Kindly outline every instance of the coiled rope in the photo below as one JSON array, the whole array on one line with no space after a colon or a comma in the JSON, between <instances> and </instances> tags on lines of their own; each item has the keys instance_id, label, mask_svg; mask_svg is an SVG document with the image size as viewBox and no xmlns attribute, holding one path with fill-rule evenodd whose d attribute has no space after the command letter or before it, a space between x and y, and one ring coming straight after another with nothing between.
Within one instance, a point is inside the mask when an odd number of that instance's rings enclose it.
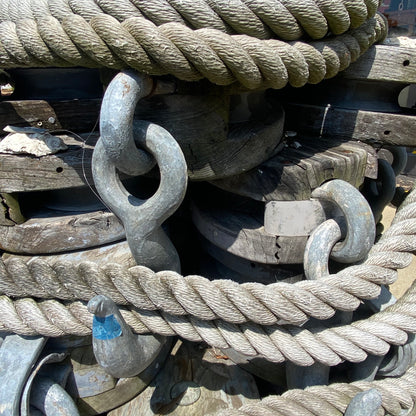
<instances>
[{"instance_id":1,"label":"coiled rope","mask_svg":"<svg viewBox=\"0 0 416 416\"><path fill-rule=\"evenodd\" d=\"M382 407L377 415L388 414L394 416L404 415L403 410L408 410L414 407L416 400L416 368L412 368L399 378L391 378L370 382L357 381L349 384L343 383L335 383L328 386L314 386L302 390L296 389L290 390L279 396L269 396L254 404L246 405L236 410L231 409L222 411L216 416L339 416L343 415L348 405L354 396L360 392L375 388L382 394Z\"/></svg>"},{"instance_id":2,"label":"coiled rope","mask_svg":"<svg viewBox=\"0 0 416 416\"><path fill-rule=\"evenodd\" d=\"M156 10L143 12L144 17L135 16L120 20L102 11L110 11L109 4L118 9L114 2L75 1L23 2L22 11L16 8L16 0L0 1L0 66L4 68L17 67L67 66L106 67L120 69L129 67L150 75L161 75L170 74L181 80L196 81L206 77L212 83L225 86L236 82L249 89L281 88L288 84L297 87L331 78L346 68L367 50L373 43L383 40L387 33L387 22L379 13L373 17L379 3L369 0L365 2L335 1L339 8L347 11L349 26L356 27L355 12L365 5L365 19L359 27L346 32L340 29L335 32L344 34L309 43L298 41L289 43L250 32L252 26L249 22L235 35L228 34L227 28L220 29L207 23L200 29L191 29L173 16L160 20L153 18L155 24L147 16L157 16ZM332 22L332 12L337 16L336 8L329 7L335 2L304 0L300 2L292 1L272 2L276 9L281 6L295 14L285 23L283 33L296 23L295 17L308 28L308 19L319 27L324 28L320 35L316 34L313 38L322 38L329 28L324 23ZM234 8L238 4L245 10L248 4L266 7L268 3L247 1L223 2L199 0L198 5L212 6L211 13L217 8L231 8L237 21L244 21ZM162 6L158 1L146 2L134 1L134 5ZM170 2L182 7L188 2ZM130 7L132 3L125 0L123 4ZM322 14L322 10L327 10L327 15Z\"/></svg>"},{"instance_id":3,"label":"coiled rope","mask_svg":"<svg viewBox=\"0 0 416 416\"><path fill-rule=\"evenodd\" d=\"M76 0L1 0L0 5L0 21L11 21L15 23L22 19L41 20L46 17L53 17L62 22L74 13L89 22L95 17L105 14L112 16L120 22L135 17L144 17L158 26L168 23L178 23L194 29L210 28L231 34L244 34L261 39L276 37L287 40L297 40L306 33L313 39L322 39L330 31L337 36L350 29L359 27L368 19L374 16L380 4L378 0L239 0L228 1L200 0Z\"/></svg>"},{"instance_id":4,"label":"coiled rope","mask_svg":"<svg viewBox=\"0 0 416 416\"><path fill-rule=\"evenodd\" d=\"M416 250L416 191L412 191L397 212L390 227L372 248L363 264L351 266L335 274L313 281L304 280L293 284L279 282L267 285L256 283L239 284L230 280L209 280L200 276L184 276L172 271L155 272L143 266L137 266L129 269L117 264L98 265L89 261L78 264L70 262L58 262L51 264L39 257L27 263L19 257L0 262L0 294L15 298L33 297L42 299L81 300L87 301L98 294L107 294L119 305L131 305L152 315L157 315L159 311L173 316L187 316L203 321L222 320L233 325L251 322L261 325L272 325L280 323L302 325L311 317L322 320L330 318L336 310L351 311L357 309L362 300L376 298L380 293L380 285L391 285L397 278L397 270L407 267L412 259L412 252Z\"/></svg>"},{"instance_id":5,"label":"coiled rope","mask_svg":"<svg viewBox=\"0 0 416 416\"><path fill-rule=\"evenodd\" d=\"M385 355L391 345L404 345L407 340L407 332L416 333L416 285L414 285L396 304L374 315L368 319L354 322L350 325L329 328L315 327L308 329L288 325L282 326L275 325L261 326L250 322L237 325L220 320L204 321L185 316L176 316L161 312L150 314L132 307L120 309L123 317L136 333L152 332L167 336L177 335L185 339L196 342L203 341L214 347L222 349L232 348L240 353L250 356L261 356L272 362L291 361L298 365L307 366L317 362L332 366L336 365L345 360L356 362L364 361L368 354ZM31 298L12 300L6 296L0 296L0 309L1 315L0 330L8 331L24 335L41 335L57 337L70 334L79 335L87 335L91 334L92 317L86 307L86 302L59 302L55 300L36 301Z\"/></svg>"},{"instance_id":6,"label":"coiled rope","mask_svg":"<svg viewBox=\"0 0 416 416\"><path fill-rule=\"evenodd\" d=\"M219 348L231 348L250 356L262 356L273 362L291 361L299 365L310 365L316 361L333 366L344 360L360 363L370 354L382 355L388 351L390 344L405 344L408 332L416 333L415 285L394 305L364 321L332 328L315 327L308 329L290 326L303 324L310 317L325 319L336 310L355 310L361 299L377 297L380 284L391 284L396 278L396 269L406 267L416 246L415 196L413 192L396 216L394 224L373 248L364 264L352 267L317 282L301 282L293 286L278 284L265 287L256 284L244 285L218 281L210 282L198 276L183 277L167 272L155 274L141 266L127 270L116 264L102 268L89 264L74 265L61 263L51 266L40 260L27 264L17 261L1 264L1 284L4 295L0 297L0 329L27 335L61 336L67 334L86 335L91 332L92 317L83 301L103 291L121 305L136 305L121 310L128 324L138 333L151 332L167 335L177 335L193 341L202 341ZM210 0L42 0L2 0L0 4L0 67L76 66L122 68L129 67L151 75L171 74L182 80L193 81L205 78L218 85L228 85L237 82L247 88L281 88L288 84L298 87L332 77L352 63L375 42L382 40L386 34L386 22L379 16L373 17L379 4L378 0L235 0L229 3ZM416 386L414 368L399 379L313 387L304 391L292 390L281 396L273 396L251 406L225 411L222 415L341 415L355 393L375 386L382 394L384 409L394 416L413 406ZM330 32L336 36L317 42L282 42L274 38L293 41L306 35L313 39L323 39ZM166 297L158 298L158 289Z\"/></svg>"},{"instance_id":7,"label":"coiled rope","mask_svg":"<svg viewBox=\"0 0 416 416\"><path fill-rule=\"evenodd\" d=\"M97 293L104 293L120 304L132 304L137 306L123 309L123 316L136 332L153 332L168 336L177 335L192 341L204 341L217 348L231 348L250 356L260 355L271 361L279 362L289 360L301 365L310 365L315 361L334 366L344 359L355 362L363 361L368 353L379 355L387 353L390 344L404 344L408 338L406 332L416 333L416 285L394 305L366 320L354 322L350 325L331 328L302 329L288 324L302 325L310 315L325 319L333 314L335 309L350 310L357 308L360 298L377 297L380 284L389 284L395 280L397 268L406 267L412 259L412 252L416 250L416 190L413 190L397 212L391 226L374 246L364 264L348 267L339 273L315 282L302 281L292 285L278 283L266 286L254 283L241 285L225 281L210 281L198 276L183 277L173 272L154 273L145 268L137 267L128 270L116 265L102 269L89 263L77 266L62 262L52 267L38 260L26 265L18 260L1 269L1 292L10 294L0 297L0 329L27 335L41 334L51 336L61 336L67 334L88 335L91 330L91 316L86 309L85 302L48 300L37 301L26 298L11 300L29 293L36 298L49 297L68 299L89 299ZM330 302L325 305L323 298Z\"/></svg>"}]
</instances>

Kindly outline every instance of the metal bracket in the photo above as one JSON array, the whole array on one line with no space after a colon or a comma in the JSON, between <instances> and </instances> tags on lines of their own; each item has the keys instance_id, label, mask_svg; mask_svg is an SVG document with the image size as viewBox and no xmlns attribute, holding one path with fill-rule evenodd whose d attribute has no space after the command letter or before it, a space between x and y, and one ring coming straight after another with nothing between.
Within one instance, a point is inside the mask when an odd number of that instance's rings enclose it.
<instances>
[{"instance_id":1,"label":"metal bracket","mask_svg":"<svg viewBox=\"0 0 416 416\"><path fill-rule=\"evenodd\" d=\"M31 371L47 341L47 337L31 337L12 334L5 337L0 349L0 416L19 416L21 399L24 387Z\"/></svg>"}]
</instances>

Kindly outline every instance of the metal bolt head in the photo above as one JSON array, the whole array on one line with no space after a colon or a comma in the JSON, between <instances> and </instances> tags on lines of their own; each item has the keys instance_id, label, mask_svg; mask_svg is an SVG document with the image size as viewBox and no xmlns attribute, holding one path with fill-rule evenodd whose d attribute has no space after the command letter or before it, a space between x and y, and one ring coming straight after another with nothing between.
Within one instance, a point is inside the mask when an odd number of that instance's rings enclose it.
<instances>
[{"instance_id":1,"label":"metal bolt head","mask_svg":"<svg viewBox=\"0 0 416 416\"><path fill-rule=\"evenodd\" d=\"M199 386L195 383L191 381L180 381L172 386L170 394L172 400L179 399L177 405L186 406L190 405L194 403L200 398L201 394L201 390Z\"/></svg>"}]
</instances>

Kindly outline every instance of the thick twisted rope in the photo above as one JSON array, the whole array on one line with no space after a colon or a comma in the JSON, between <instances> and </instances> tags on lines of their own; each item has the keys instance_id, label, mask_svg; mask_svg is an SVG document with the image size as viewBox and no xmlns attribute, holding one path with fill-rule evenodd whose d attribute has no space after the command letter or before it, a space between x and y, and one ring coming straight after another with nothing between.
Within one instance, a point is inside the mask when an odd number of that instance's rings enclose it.
<instances>
[{"instance_id":1,"label":"thick twisted rope","mask_svg":"<svg viewBox=\"0 0 416 416\"><path fill-rule=\"evenodd\" d=\"M336 288L349 289L349 293L340 293L340 299L346 307L340 310L350 310L357 307L358 303L352 308L346 305L360 292L363 298L379 294L378 284L387 284L395 279L395 269L409 265L412 256L409 251L415 251L416 190L413 190L397 213L390 228L374 246L364 264L350 267L337 274L315 282L300 282L293 285L276 284L265 286L253 283L240 285L225 281L210 282L198 276L183 277L168 271L166 279L151 279L160 275L139 267L126 270L116 266L117 274L99 273L100 267L82 263L78 268L59 263L51 268L39 260L27 265L18 261L12 262L2 269L1 283L11 296L18 297L30 292L34 297L59 297L72 299L75 293L88 299L95 293L105 293L121 304L132 301L136 304L147 305L148 311L132 307L121 310L127 322L137 333L152 332L167 336L177 335L192 341L204 341L217 348L230 348L249 356L262 356L271 361L280 362L289 360L299 365L310 365L316 361L329 365L336 365L343 360L362 362L368 354L383 355L388 351L390 344L405 344L408 332L416 333L416 285L394 305L364 321L358 321L346 326L308 329L289 326L278 327L280 318L299 325L307 319L306 312L314 316L313 308L327 293L334 303ZM56 300L37 301L25 298L15 300L3 295L0 299L0 329L27 335L61 336L67 334L86 335L90 333L92 318L83 302L77 301L61 303ZM122 296L112 281L127 285L132 292L125 291ZM18 285L13 282L10 272L17 264L24 267L13 270L11 274L23 276ZM292 319L293 309L286 309L292 300L299 313L298 318ZM325 308L319 307L319 318L325 319ZM131 273L141 285L132 286ZM93 294L85 282L94 283L89 286L98 289ZM257 315L252 323L248 319L251 313ZM82 276L76 273L83 268L87 270ZM240 293L249 294L247 298L239 299ZM54 279L58 275L61 283L56 285ZM359 278L353 285L355 272ZM147 277L136 272L148 272ZM279 293L275 287L286 289ZM306 288L315 288L307 293Z\"/></svg>"},{"instance_id":2,"label":"thick twisted rope","mask_svg":"<svg viewBox=\"0 0 416 416\"><path fill-rule=\"evenodd\" d=\"M414 366L399 378L386 379L370 382L357 381L349 384L343 383L335 383L328 386L314 386L302 390L296 389L290 390L279 396L269 396L254 404L246 405L238 409L231 409L222 411L216 416L339 416L343 415L348 405L356 394L374 388L382 394L382 408L378 414L382 415L387 414L395 416L403 416L403 410L411 410L416 404L416 370Z\"/></svg>"},{"instance_id":3,"label":"thick twisted rope","mask_svg":"<svg viewBox=\"0 0 416 416\"><path fill-rule=\"evenodd\" d=\"M416 333L416 285L415 283L401 299L394 305L366 320L356 321L349 325L339 326L330 328L316 327L309 329L290 326L262 326L251 323L236 325L219 320L211 321L203 321L190 317L173 316L165 313L151 314L131 308L121 308L121 314L136 333L156 333L166 336L176 335L194 342L204 342L216 348L225 349L231 348L248 356L261 356L270 361L277 362L290 361L302 366L310 366L316 361L333 367L344 360L352 362L363 362L368 355L386 355L391 345L404 345L407 341L407 333ZM13 301L8 297L0 296L0 330L9 331L25 335L61 336L69 334L80 335L91 334L92 316L87 310L85 303L79 301L63 303L54 300L38 301L26 298Z\"/></svg>"},{"instance_id":4,"label":"thick twisted rope","mask_svg":"<svg viewBox=\"0 0 416 416\"><path fill-rule=\"evenodd\" d=\"M80 66L93 67L103 66L118 69L129 67L146 74L157 75L171 74L181 80L194 81L206 78L214 84L229 85L237 81L247 89L281 88L288 84L297 87L310 83L317 83L326 78L330 78L345 69L368 49L372 44L385 38L387 31L387 23L381 15L369 19L361 26L342 35L322 41L307 43L298 41L290 44L274 39L262 40L245 35L229 35L216 29L208 28L193 30L179 23L168 23L158 26L143 17L132 17L120 23L113 17L102 13L94 16L88 21L76 14L70 14L60 22L52 16L34 19L7 20L0 23L0 67Z\"/></svg>"},{"instance_id":5,"label":"thick twisted rope","mask_svg":"<svg viewBox=\"0 0 416 416\"><path fill-rule=\"evenodd\" d=\"M53 17L62 23L69 15L77 14L88 22L95 17L104 14L111 16L121 22L133 17L144 17L158 26L168 23L178 23L194 29L210 28L231 34L244 34L261 39L276 37L286 40L297 40L306 32L312 39L320 39L326 36L329 30L336 35L344 33L349 29L359 27L368 19L374 16L380 3L378 0L242 0L225 1L205 0L91 0L49 0L45 1L27 0L1 0L0 5L0 21L11 21L15 23L21 19L41 20L46 17Z\"/></svg>"},{"instance_id":6,"label":"thick twisted rope","mask_svg":"<svg viewBox=\"0 0 416 416\"><path fill-rule=\"evenodd\" d=\"M257 283L239 284L230 280L209 280L200 276L182 276L172 271L154 272L142 265L128 269L118 264L109 264L103 267L91 262L76 264L69 262L58 262L51 265L40 257L26 264L20 257L0 262L0 293L13 298L35 297L44 299L81 300L87 301L97 294L105 294L113 299L118 305L131 305L145 312L150 316L160 316L159 311L172 316L189 317L204 321L222 320L231 324L241 324L252 322L261 325L274 325L282 322L295 325L302 325L311 317L322 320L330 318L336 310L351 311L356 310L362 300L376 298L380 292L380 285L390 285L397 279L397 270L408 266L412 259L412 252L416 250L416 191L412 191L408 196L405 204L396 214L391 226L372 248L363 264L349 267L339 272L316 281L302 281L292 284L279 282L268 285Z\"/></svg>"},{"instance_id":7,"label":"thick twisted rope","mask_svg":"<svg viewBox=\"0 0 416 416\"><path fill-rule=\"evenodd\" d=\"M189 276L183 277L174 272L167 271L156 273L144 267L140 266L128 269L116 264L100 267L93 263L82 263L77 266L68 262L60 262L51 266L43 260L38 259L27 264L19 258L0 264L0 292L14 298L19 298L31 296L44 299L81 300L87 301L97 294L107 294L119 305L132 305L151 314L157 314L158 310L177 316L193 316L198 319L207 321L221 319L229 323L238 324L251 321L259 324L268 325L275 324L282 320L290 324L300 325L306 322L310 316L319 319L329 319L337 310L350 311L354 310L360 305L360 299L376 298L380 292L379 284L392 284L396 278L396 271L378 266L356 266L317 281L303 281L295 284L277 283L266 285L255 283L238 284L228 280L211 281L199 276ZM392 257L398 257L398 261L405 260L402 253L394 254L387 252Z\"/></svg>"},{"instance_id":8,"label":"thick twisted rope","mask_svg":"<svg viewBox=\"0 0 416 416\"><path fill-rule=\"evenodd\" d=\"M204 341L217 348L232 348L241 353L250 356L260 355L271 361L279 362L290 360L299 365L310 365L316 361L329 365L336 365L343 360L356 362L363 361L368 354L383 355L388 351L390 344L405 344L408 332L416 333L416 285L394 305L364 321L358 321L346 326L331 328L314 328L310 330L287 326L281 327L275 325L261 326L243 319L243 323L231 323L220 319L218 314L205 321L188 315L176 315L154 309L167 306L177 312L178 303L169 298L168 287L159 285L154 281L142 278L145 287L155 287L155 293L161 292L161 298L157 301L153 298L153 310L145 311L134 308L122 309L123 316L136 332L152 332L168 336L177 335L192 341ZM82 301L62 303L52 299L36 303L33 299L12 300L4 295L0 299L0 329L27 335L41 334L51 336L60 336L66 334L86 335L90 333L92 318ZM415 237L416 191L412 191L396 215L391 226L371 251L366 262L382 262L377 267L379 273L374 273L379 280L382 270L387 271L386 276L391 276L394 270L386 269L386 257L394 267L404 266L411 261L411 253L390 251L392 244L395 250L415 251L414 241L406 241L406 236ZM15 273L22 273L23 279L15 289L40 291L44 286L48 287L53 297L65 292L67 287L72 287L72 291L88 298L92 294L72 268L64 268L66 278L58 288L47 279L48 284L39 287L35 278L31 280L28 268ZM222 309L212 304L208 307L194 299L186 292L181 307L195 305L197 310L218 311ZM364 276L369 266L365 264L348 268L340 274L326 278L344 284L343 278L351 275L350 269L360 269ZM172 292L181 288L182 277L176 274L170 286ZM300 300L298 306L311 304L311 295L299 292ZM117 301L121 294L113 286L103 291ZM105 286L105 276L97 275L92 280L97 288ZM136 291L131 292L132 299L146 300L145 292L140 293ZM252 304L254 299L250 298L237 304L247 314L245 306ZM91 279L95 272L89 268L83 279ZM263 306L277 294L264 292L271 297L262 301ZM221 298L221 292L214 291L213 296L216 300ZM0 282L5 282L10 276L4 273ZM232 292L228 291L224 297L232 299ZM126 278L126 274L120 273L121 282ZM222 306L233 311L232 305ZM224 308L224 318L230 320ZM46 276L41 269L38 276ZM198 286L199 293L205 293L202 288ZM296 287L304 283L300 282L291 286ZM234 284L235 288L247 286ZM209 283L216 286L219 281ZM34 268L40 266L34 261ZM55 272L63 265L57 265ZM327 292L334 291L326 287ZM38 292L34 296L43 296ZM132 268L136 271L141 268Z\"/></svg>"}]
</instances>

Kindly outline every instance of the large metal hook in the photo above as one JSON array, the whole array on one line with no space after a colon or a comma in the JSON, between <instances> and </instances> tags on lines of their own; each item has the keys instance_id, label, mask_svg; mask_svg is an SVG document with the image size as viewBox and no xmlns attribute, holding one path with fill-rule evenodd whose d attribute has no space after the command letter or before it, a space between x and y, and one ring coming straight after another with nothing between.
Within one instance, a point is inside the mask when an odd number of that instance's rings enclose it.
<instances>
[{"instance_id":1,"label":"large metal hook","mask_svg":"<svg viewBox=\"0 0 416 416\"><path fill-rule=\"evenodd\" d=\"M150 77L136 72L132 70L124 70L116 75L110 83L107 88L102 101L100 116L100 135L107 153L110 160L116 164L119 170L129 175L141 175L148 172L155 164L154 158L144 150L136 147L134 138L133 127L133 121L136 106L139 100L151 94L157 94L170 93L174 91L174 85L168 82L156 81Z\"/></svg>"},{"instance_id":2,"label":"large metal hook","mask_svg":"<svg viewBox=\"0 0 416 416\"><path fill-rule=\"evenodd\" d=\"M118 169L127 174L132 175L141 175L148 172L154 165L155 161L147 152L136 147L134 138L133 129L133 121L135 108L139 100L151 93L153 86L153 82L151 78L137 73L133 71L125 71L117 74L108 86L104 95L101 107L100 116L100 135L109 159L117 165Z\"/></svg>"},{"instance_id":3,"label":"large metal hook","mask_svg":"<svg viewBox=\"0 0 416 416\"><path fill-rule=\"evenodd\" d=\"M151 93L154 86L152 79L132 71L125 71L118 74L110 83L104 96L100 116L100 138L95 147L92 160L92 168L95 185L102 199L123 223L130 249L137 263L148 267L156 271L169 269L180 271L179 257L173 245L161 228L162 223L174 212L182 201L185 194L187 183L187 168L183 154L178 144L168 131L155 124L142 121L134 121L134 110L139 99ZM148 200L139 199L128 192L124 187L118 177L117 170L132 175L140 175L149 171L154 165L155 159L159 166L161 178L159 187L155 194Z\"/></svg>"},{"instance_id":4,"label":"large metal hook","mask_svg":"<svg viewBox=\"0 0 416 416\"><path fill-rule=\"evenodd\" d=\"M94 181L98 192L104 201L123 223L130 248L137 263L149 267L155 271L168 270L180 271L179 257L173 245L160 226L175 211L182 201L186 192L187 180L187 168L183 154L178 144L172 136L163 128L154 124L141 121L134 123L134 135L143 146L154 155L159 167L161 178L159 187L155 194L147 200L139 199L128 192L124 187L118 177L116 164L109 158L101 138L97 143L94 151L92 164Z\"/></svg>"}]
</instances>

